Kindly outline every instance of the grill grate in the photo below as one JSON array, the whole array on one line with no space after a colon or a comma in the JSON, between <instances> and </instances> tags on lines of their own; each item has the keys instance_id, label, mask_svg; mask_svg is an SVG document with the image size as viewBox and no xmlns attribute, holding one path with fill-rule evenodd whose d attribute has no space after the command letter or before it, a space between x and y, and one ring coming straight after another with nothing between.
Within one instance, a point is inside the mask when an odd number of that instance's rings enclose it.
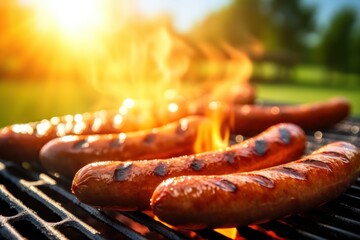
<instances>
[{"instance_id":1,"label":"grill grate","mask_svg":"<svg viewBox=\"0 0 360 240\"><path fill-rule=\"evenodd\" d=\"M115 238L120 239L229 239L215 230L208 229L197 231L174 230L154 219L149 212L130 212L100 211L77 200L70 192L70 182L65 179L45 174L40 166L21 166L5 160L0 160L0 239L111 239ZM261 224L237 228L238 235L244 239L360 239L360 177L344 194L334 200L305 213ZM343 140L351 142L360 148L360 119L350 118L340 123L333 128L325 131L308 131L308 153L325 144L337 140Z\"/></svg>"}]
</instances>

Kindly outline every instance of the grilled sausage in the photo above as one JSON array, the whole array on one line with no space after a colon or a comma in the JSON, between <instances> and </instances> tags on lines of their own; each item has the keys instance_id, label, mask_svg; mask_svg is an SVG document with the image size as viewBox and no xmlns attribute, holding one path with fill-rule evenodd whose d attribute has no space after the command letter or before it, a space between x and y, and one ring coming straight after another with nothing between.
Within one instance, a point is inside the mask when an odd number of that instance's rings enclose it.
<instances>
[{"instance_id":1,"label":"grilled sausage","mask_svg":"<svg viewBox=\"0 0 360 240\"><path fill-rule=\"evenodd\" d=\"M65 176L73 177L76 172L82 167L92 162L104 161L109 159L118 161L143 159L166 158L184 155L193 154L195 142L197 138L197 133L199 126L210 120L201 116L190 116L168 124L161 127L148 130L117 134L66 136L54 139L44 145L40 153L40 161L44 168L51 172L55 172Z\"/></svg>"},{"instance_id":2,"label":"grilled sausage","mask_svg":"<svg viewBox=\"0 0 360 240\"><path fill-rule=\"evenodd\" d=\"M99 207L103 208L123 210L141 210L150 208L150 198L157 185L162 181L170 177L186 175L223 174L237 172L254 170L279 164L296 159L303 154L305 147L306 139L303 130L294 124L288 124L284 123L272 127L255 137L234 145L226 149L218 151L206 152L200 154L190 155L169 159L163 159L147 161L131 161L121 162L115 161L94 163L87 165L79 170L74 177L72 187L72 191L78 198L82 202Z\"/></svg>"},{"instance_id":3,"label":"grilled sausage","mask_svg":"<svg viewBox=\"0 0 360 240\"><path fill-rule=\"evenodd\" d=\"M154 116L143 114L137 111L123 108L124 112L118 111L97 111L97 112L63 116L26 124L15 124L4 128L0 130L0 157L15 161L39 161L39 153L41 149L46 143L55 138L68 135L78 135L101 134L117 133L134 131L147 129L160 126L166 122L174 121L189 114L181 112L180 114L168 112L167 118L164 122L160 121ZM134 113L126 112L127 111L134 111Z\"/></svg>"},{"instance_id":4,"label":"grilled sausage","mask_svg":"<svg viewBox=\"0 0 360 240\"><path fill-rule=\"evenodd\" d=\"M4 158L10 160L19 162L28 161L39 161L39 153L44 144L55 138L67 135L78 135L101 134L128 132L148 129L161 126L187 116L197 114L204 114L209 101L218 100L227 104L249 104L253 103L255 98L254 89L249 83L233 88L230 92L226 91L215 96L209 94L205 97L191 101L188 99L177 99L171 102L165 103L147 102L128 106L127 104L123 105L117 110L106 110L73 115L67 115L30 123L22 124L15 124L0 129L0 158Z\"/></svg>"},{"instance_id":5,"label":"grilled sausage","mask_svg":"<svg viewBox=\"0 0 360 240\"><path fill-rule=\"evenodd\" d=\"M279 106L241 105L243 106L229 106L230 115L229 121L232 127L232 131L249 136L256 134L275 124L283 122L290 122L298 125L304 129L309 130L316 130L330 127L339 122L348 116L350 112L350 103L346 98L340 97L335 97L328 100L320 102L299 105Z\"/></svg>"},{"instance_id":6,"label":"grilled sausage","mask_svg":"<svg viewBox=\"0 0 360 240\"><path fill-rule=\"evenodd\" d=\"M342 142L337 142L328 145L297 161L261 170L243 173L213 176L185 176L173 178L163 181L154 191L151 202L154 213L159 219L174 226L192 229L198 229L208 227L212 228L231 227L263 222L293 214L303 212L335 198L347 189L351 183L355 181L360 172L360 151L350 143Z\"/></svg>"}]
</instances>

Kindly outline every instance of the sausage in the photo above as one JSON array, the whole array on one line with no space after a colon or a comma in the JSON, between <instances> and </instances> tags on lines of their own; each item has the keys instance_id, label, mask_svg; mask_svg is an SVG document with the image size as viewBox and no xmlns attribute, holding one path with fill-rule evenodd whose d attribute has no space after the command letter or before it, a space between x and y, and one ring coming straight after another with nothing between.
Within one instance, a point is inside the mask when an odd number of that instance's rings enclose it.
<instances>
[{"instance_id":1,"label":"sausage","mask_svg":"<svg viewBox=\"0 0 360 240\"><path fill-rule=\"evenodd\" d=\"M160 159L148 161L127 161L123 162L115 161L92 163L85 166L78 171L73 180L72 187L72 191L80 201L101 208L121 210L143 210L150 209L150 199L153 191L160 182L170 177L186 175L201 175L222 174L260 169L296 159L302 155L304 151L306 142L306 138L302 129L293 124L282 123L272 127L257 136L234 145L226 149L215 151L205 152L193 155L189 155L168 159Z\"/></svg>"},{"instance_id":2,"label":"sausage","mask_svg":"<svg viewBox=\"0 0 360 240\"><path fill-rule=\"evenodd\" d=\"M39 161L39 153L41 149L46 143L55 138L70 135L78 135L101 134L128 132L147 129L160 126L166 122L175 121L188 114L183 112L175 113L168 112L168 118L163 122L148 114L142 114L141 111L123 108L119 110L106 110L73 115L68 115L60 117L54 117L48 120L46 119L41 121L24 124L15 124L4 128L0 130L0 157L10 160L20 162L24 161L35 162Z\"/></svg>"},{"instance_id":3,"label":"sausage","mask_svg":"<svg viewBox=\"0 0 360 240\"><path fill-rule=\"evenodd\" d=\"M19 162L26 161L38 161L40 150L45 143L57 137L72 134L106 133L113 132L115 124L110 124L116 115L116 111L98 111L98 112L78 114L74 115L67 115L24 124L15 124L5 127L0 130L0 157L10 160Z\"/></svg>"},{"instance_id":4,"label":"sausage","mask_svg":"<svg viewBox=\"0 0 360 240\"><path fill-rule=\"evenodd\" d=\"M213 101L218 100L223 102L227 105L242 103L253 103L255 98L254 89L249 83L232 88L231 93L225 92L216 96L209 94L193 101L186 99L175 99L174 101L158 103L159 102L145 102L133 105L128 105L126 101L119 109L98 111L72 115L67 115L24 124L14 124L0 129L0 158L20 162L27 161L36 163L39 159L39 153L41 149L46 143L55 138L67 135L80 135L103 134L127 132L149 129L169 123L190 115L204 115L209 101Z\"/></svg>"},{"instance_id":5,"label":"sausage","mask_svg":"<svg viewBox=\"0 0 360 240\"><path fill-rule=\"evenodd\" d=\"M206 117L193 115L168 124L158 128L147 130L116 134L66 136L54 139L45 144L40 153L40 161L43 167L50 172L58 173L64 176L73 177L80 168L92 162L109 160L109 159L118 161L161 158L168 158L183 155L194 154L194 147L199 126L210 120Z\"/></svg>"},{"instance_id":6,"label":"sausage","mask_svg":"<svg viewBox=\"0 0 360 240\"><path fill-rule=\"evenodd\" d=\"M224 111L228 111L231 113L225 114L229 116L228 122L232 127L232 131L249 136L256 134L275 124L283 122L290 122L298 125L304 129L309 130L316 130L330 127L339 122L348 116L350 112L350 103L346 98L340 97L333 97L333 98L320 102L298 105L276 106L244 105L229 106L227 110L224 107Z\"/></svg>"},{"instance_id":7,"label":"sausage","mask_svg":"<svg viewBox=\"0 0 360 240\"><path fill-rule=\"evenodd\" d=\"M205 176L186 176L171 178L162 182L155 190L152 196L151 205L155 215L161 220L176 227L192 229L232 227L259 223L306 211L332 199L344 192L360 173L360 151L353 145L346 142L336 142L325 146L309 155L296 161L266 169L236 174Z\"/></svg>"}]
</instances>

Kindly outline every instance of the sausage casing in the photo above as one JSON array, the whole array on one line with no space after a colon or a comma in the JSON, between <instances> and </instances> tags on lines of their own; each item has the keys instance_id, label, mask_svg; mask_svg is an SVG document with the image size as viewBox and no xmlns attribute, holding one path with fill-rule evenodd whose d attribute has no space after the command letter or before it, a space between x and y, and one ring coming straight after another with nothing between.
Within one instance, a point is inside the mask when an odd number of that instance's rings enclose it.
<instances>
[{"instance_id":1,"label":"sausage casing","mask_svg":"<svg viewBox=\"0 0 360 240\"><path fill-rule=\"evenodd\" d=\"M283 122L290 122L298 125L304 129L309 130L317 130L330 127L344 119L350 114L350 103L346 98L340 97L333 97L333 98L320 102L296 105L272 106L250 105L242 105L230 106L229 122L232 127L232 131L249 136L260 132L275 124Z\"/></svg>"},{"instance_id":2,"label":"sausage casing","mask_svg":"<svg viewBox=\"0 0 360 240\"><path fill-rule=\"evenodd\" d=\"M213 228L232 227L262 222L305 211L336 197L347 189L360 173L360 152L354 145L344 142L337 142L325 146L309 155L296 161L266 169L243 173L214 176L187 176L172 178L162 182L153 193L151 205L155 214L161 220L174 226L195 229L208 227Z\"/></svg>"},{"instance_id":3,"label":"sausage casing","mask_svg":"<svg viewBox=\"0 0 360 240\"><path fill-rule=\"evenodd\" d=\"M279 164L299 158L303 154L306 142L305 133L297 125L284 123L276 125L256 136L223 150L183 156L175 158L146 161L131 161L121 162L117 161L93 163L85 166L78 171L74 178L72 186L72 191L82 202L99 207L104 208L124 210L141 210L150 208L150 199L153 191L160 182L170 177L186 175L199 175L222 174L254 170Z\"/></svg>"},{"instance_id":4,"label":"sausage casing","mask_svg":"<svg viewBox=\"0 0 360 240\"><path fill-rule=\"evenodd\" d=\"M204 117L193 115L165 125L161 127L147 130L116 134L90 135L78 135L66 136L54 139L44 145L40 153L40 162L45 169L51 172L55 172L65 176L73 177L79 169L89 163L110 160L118 161L162 158L168 158L183 155L194 154L194 147L199 126L210 120Z\"/></svg>"}]
</instances>

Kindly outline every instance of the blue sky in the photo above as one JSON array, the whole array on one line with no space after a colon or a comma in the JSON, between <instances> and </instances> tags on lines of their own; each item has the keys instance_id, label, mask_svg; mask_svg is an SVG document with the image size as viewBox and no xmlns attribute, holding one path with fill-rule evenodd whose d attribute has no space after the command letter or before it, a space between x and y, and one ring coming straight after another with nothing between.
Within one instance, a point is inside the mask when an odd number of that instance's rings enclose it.
<instances>
[{"instance_id":1,"label":"blue sky","mask_svg":"<svg viewBox=\"0 0 360 240\"><path fill-rule=\"evenodd\" d=\"M165 12L169 13L173 16L174 20L174 24L177 29L181 31L188 30L193 24L202 20L206 15L223 7L229 4L232 0L204 0L200 1L192 0L179 0L181 1L173 0L136 0L137 4L140 11L150 16L155 15L159 13Z\"/></svg>"},{"instance_id":2,"label":"blue sky","mask_svg":"<svg viewBox=\"0 0 360 240\"><path fill-rule=\"evenodd\" d=\"M186 31L195 23L204 18L207 14L227 5L232 1L230 0L184 0L180 1L174 0L137 0L140 10L149 15L154 15L161 12L167 12L173 15L176 28L181 31ZM303 0L304 4L309 4L317 6L318 10L316 18L320 25L325 26L328 22L334 12L343 7L348 6L358 10L360 16L360 0Z\"/></svg>"},{"instance_id":3,"label":"blue sky","mask_svg":"<svg viewBox=\"0 0 360 240\"><path fill-rule=\"evenodd\" d=\"M317 6L318 10L316 17L317 22L321 25L324 26L329 23L329 21L334 13L340 9L346 7L350 7L357 10L359 16L360 14L360 0L303 0L303 3Z\"/></svg>"}]
</instances>

